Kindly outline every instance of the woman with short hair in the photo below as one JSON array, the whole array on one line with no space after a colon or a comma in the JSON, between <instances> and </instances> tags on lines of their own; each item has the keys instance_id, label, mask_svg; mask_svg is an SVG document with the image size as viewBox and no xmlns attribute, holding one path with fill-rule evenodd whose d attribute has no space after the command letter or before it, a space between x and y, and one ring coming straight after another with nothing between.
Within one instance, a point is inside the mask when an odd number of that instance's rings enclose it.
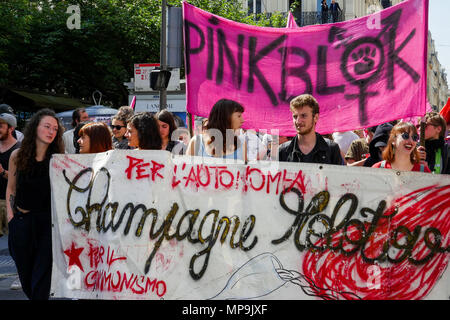
<instances>
[{"instance_id":1,"label":"woman with short hair","mask_svg":"<svg viewBox=\"0 0 450 320\"><path fill-rule=\"evenodd\" d=\"M133 116L134 112L130 107L122 106L119 111L116 115L112 117L112 121L110 126L113 134L112 139L113 149L132 149L128 144L127 138L125 137L127 125L127 121Z\"/></svg>"},{"instance_id":2,"label":"woman with short hair","mask_svg":"<svg viewBox=\"0 0 450 320\"><path fill-rule=\"evenodd\" d=\"M80 138L77 141L80 147L79 153L98 153L107 151L112 149L111 132L106 124L102 122L92 122L85 125L80 129L79 134Z\"/></svg>"}]
</instances>

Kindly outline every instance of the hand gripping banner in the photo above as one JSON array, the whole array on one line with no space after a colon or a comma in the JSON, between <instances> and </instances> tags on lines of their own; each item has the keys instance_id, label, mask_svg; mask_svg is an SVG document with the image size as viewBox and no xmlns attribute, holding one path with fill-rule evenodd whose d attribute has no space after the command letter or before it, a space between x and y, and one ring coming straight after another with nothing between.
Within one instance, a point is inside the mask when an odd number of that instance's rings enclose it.
<instances>
[{"instance_id":1,"label":"hand gripping banner","mask_svg":"<svg viewBox=\"0 0 450 320\"><path fill-rule=\"evenodd\" d=\"M264 129L278 129L281 135L295 135L288 103L293 97L305 93L313 94L319 102L320 112L317 131L322 134L363 128L398 119L424 115L426 108L426 77L428 22L428 0L407 0L397 5L368 16L340 23L309 26L298 28L273 28L252 26L234 22L209 13L183 2L186 77L187 111L194 115L207 117L214 103L222 98L234 99L245 107L243 128Z\"/></svg>"}]
</instances>

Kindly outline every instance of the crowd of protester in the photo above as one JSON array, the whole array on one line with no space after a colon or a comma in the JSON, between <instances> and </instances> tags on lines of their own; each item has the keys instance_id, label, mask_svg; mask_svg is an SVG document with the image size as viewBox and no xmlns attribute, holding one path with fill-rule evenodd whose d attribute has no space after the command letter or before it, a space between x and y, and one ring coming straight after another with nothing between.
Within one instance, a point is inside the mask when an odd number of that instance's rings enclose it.
<instances>
[{"instance_id":1,"label":"crowd of protester","mask_svg":"<svg viewBox=\"0 0 450 320\"><path fill-rule=\"evenodd\" d=\"M191 139L188 128L180 128L173 114L165 109L155 114L148 112L137 112L127 106L121 107L108 125L102 122L90 121L85 109L78 109L73 112L72 129L65 131L55 113L48 109L39 110L28 122L23 134L16 130L17 124L14 112L9 105L0 105L0 178L1 198L0 236L8 234L10 253L16 264L21 286L29 299L48 299L49 295L52 260L51 243L51 197L49 171L50 157L56 153L98 153L116 149L155 150L165 150L175 155L187 155L241 160L245 162L258 160L314 163L394 169L398 171L417 171L438 174L450 174L448 130L447 121L437 112L426 113L424 131L425 145L419 146L419 126L399 120L359 130L322 135L316 132L316 125L319 121L320 109L317 100L308 93L293 99L290 103L293 125L297 134L291 138L243 129L245 107L234 100L221 99L213 105L208 118L202 119L200 128Z\"/></svg>"}]
</instances>

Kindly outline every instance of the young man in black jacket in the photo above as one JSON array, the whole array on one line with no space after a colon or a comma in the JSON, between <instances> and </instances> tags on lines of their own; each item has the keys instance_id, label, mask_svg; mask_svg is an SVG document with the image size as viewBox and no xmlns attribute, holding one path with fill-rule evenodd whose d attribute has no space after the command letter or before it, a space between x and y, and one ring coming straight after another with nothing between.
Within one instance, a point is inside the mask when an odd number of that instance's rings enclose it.
<instances>
[{"instance_id":1,"label":"young man in black jacket","mask_svg":"<svg viewBox=\"0 0 450 320\"><path fill-rule=\"evenodd\" d=\"M319 118L319 106L317 101L311 94L303 94L293 99L290 103L290 109L292 113L293 122L298 134L290 141L286 142L279 147L279 161L296 162L316 163L344 165L344 162L341 156L339 146L335 143L315 132L316 124Z\"/></svg>"},{"instance_id":2,"label":"young man in black jacket","mask_svg":"<svg viewBox=\"0 0 450 320\"><path fill-rule=\"evenodd\" d=\"M440 174L450 174L450 165L449 160L450 154L449 145L445 143L446 123L445 119L437 112L430 112L426 114L425 142L426 158L428 166L433 173Z\"/></svg>"}]
</instances>

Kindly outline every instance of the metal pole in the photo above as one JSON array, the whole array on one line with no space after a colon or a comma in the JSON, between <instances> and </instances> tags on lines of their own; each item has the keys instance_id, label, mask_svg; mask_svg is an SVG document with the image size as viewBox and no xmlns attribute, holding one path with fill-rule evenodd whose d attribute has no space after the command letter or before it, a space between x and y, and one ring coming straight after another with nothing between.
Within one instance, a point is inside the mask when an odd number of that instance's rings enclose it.
<instances>
[{"instance_id":1,"label":"metal pole","mask_svg":"<svg viewBox=\"0 0 450 320\"><path fill-rule=\"evenodd\" d=\"M160 55L161 53L160 62L161 66L160 67L162 71L167 70L167 52L166 48L167 38L166 34L167 22L166 23L167 17L167 0L162 0L161 25L161 46ZM167 109L167 92L165 88L160 90L160 110Z\"/></svg>"}]
</instances>

